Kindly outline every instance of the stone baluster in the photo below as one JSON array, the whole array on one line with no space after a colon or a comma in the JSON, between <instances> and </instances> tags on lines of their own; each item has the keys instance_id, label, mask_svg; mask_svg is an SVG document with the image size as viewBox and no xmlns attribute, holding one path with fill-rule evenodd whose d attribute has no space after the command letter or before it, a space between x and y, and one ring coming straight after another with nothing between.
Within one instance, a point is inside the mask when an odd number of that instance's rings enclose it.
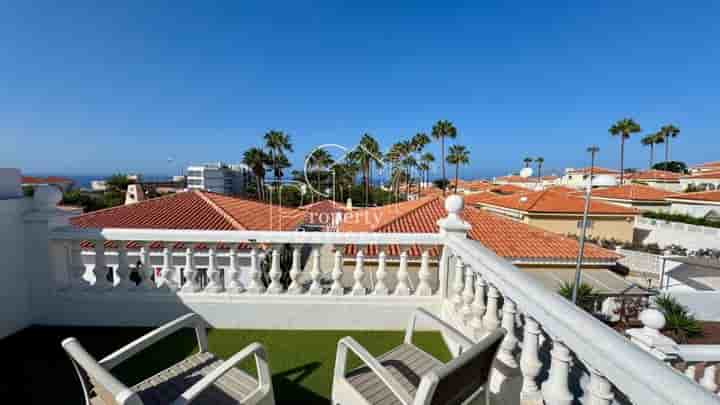
<instances>
[{"instance_id":1,"label":"stone baluster","mask_svg":"<svg viewBox=\"0 0 720 405\"><path fill-rule=\"evenodd\" d=\"M82 260L82 251L81 242L77 240L72 240L70 248L70 287L76 289L82 290L87 288L91 285L84 279L86 268Z\"/></svg>"},{"instance_id":2,"label":"stone baluster","mask_svg":"<svg viewBox=\"0 0 720 405\"><path fill-rule=\"evenodd\" d=\"M334 255L333 268L331 274L333 281L329 294L331 295L340 296L344 295L344 289L342 285L341 280L343 273L343 259L342 254L339 247L336 248Z\"/></svg>"},{"instance_id":3,"label":"stone baluster","mask_svg":"<svg viewBox=\"0 0 720 405\"><path fill-rule=\"evenodd\" d=\"M194 248L190 245L185 252L185 270L184 268L185 284L181 287L181 292L194 293L201 291L201 287L197 281L197 276L198 272L195 265L194 260Z\"/></svg>"},{"instance_id":4,"label":"stone baluster","mask_svg":"<svg viewBox=\"0 0 720 405\"><path fill-rule=\"evenodd\" d=\"M694 365L688 365L684 373L686 377L687 377L693 381L696 381L696 366Z\"/></svg>"},{"instance_id":5,"label":"stone baluster","mask_svg":"<svg viewBox=\"0 0 720 405\"><path fill-rule=\"evenodd\" d=\"M514 355L515 350L518 345L518 339L515 330L515 324L516 306L514 302L505 295L502 311L503 312L502 321L502 326L507 332L501 345L497 358L509 367L514 368L518 367L518 363Z\"/></svg>"},{"instance_id":6,"label":"stone baluster","mask_svg":"<svg viewBox=\"0 0 720 405\"><path fill-rule=\"evenodd\" d=\"M542 386L542 391L543 397L547 405L570 405L573 401L573 396L568 387L568 379L570 371L571 356L569 350L566 345L557 339L553 339L551 354L551 361L548 379Z\"/></svg>"},{"instance_id":7,"label":"stone baluster","mask_svg":"<svg viewBox=\"0 0 720 405\"><path fill-rule=\"evenodd\" d=\"M140 284L142 289L148 291L155 290L157 286L154 280L154 270L151 264L149 252L149 248L148 244L143 244L140 249L140 260L141 268L138 273L142 279Z\"/></svg>"},{"instance_id":8,"label":"stone baluster","mask_svg":"<svg viewBox=\"0 0 720 405\"><path fill-rule=\"evenodd\" d=\"M492 284L488 284L488 292L487 305L485 314L483 318L483 325L486 331L493 331L497 329L500 325L500 321L498 317L498 303L500 295L496 287Z\"/></svg>"},{"instance_id":9,"label":"stone baluster","mask_svg":"<svg viewBox=\"0 0 720 405\"><path fill-rule=\"evenodd\" d=\"M466 266L465 275L465 279L464 288L462 292L462 297L463 303L460 312L461 318L464 323L469 324L472 317L472 302L475 296L474 287L474 271L468 266Z\"/></svg>"},{"instance_id":10,"label":"stone baluster","mask_svg":"<svg viewBox=\"0 0 720 405\"><path fill-rule=\"evenodd\" d=\"M388 295L389 290L385 282L387 276L386 263L386 254L384 250L381 250L378 255L378 265L376 273L376 278L377 280L374 287L373 295L380 295L378 296Z\"/></svg>"},{"instance_id":11,"label":"stone baluster","mask_svg":"<svg viewBox=\"0 0 720 405\"><path fill-rule=\"evenodd\" d=\"M461 258L456 256L455 270L453 282L453 290L454 294L453 297L452 302L455 312L459 312L463 304L462 293L464 289L464 265Z\"/></svg>"},{"instance_id":12,"label":"stone baluster","mask_svg":"<svg viewBox=\"0 0 720 405\"><path fill-rule=\"evenodd\" d=\"M485 301L485 292L486 284L483 276L479 273L475 273L475 295L471 306L472 310L472 318L470 322L470 327L473 328L474 332L477 337L484 332L482 320L486 308Z\"/></svg>"},{"instance_id":13,"label":"stone baluster","mask_svg":"<svg viewBox=\"0 0 720 405\"><path fill-rule=\"evenodd\" d=\"M419 283L415 295L420 296L430 296L433 294L432 287L430 281L432 275L430 271L430 254L428 249L424 249L421 256L421 264L418 273Z\"/></svg>"},{"instance_id":14,"label":"stone baluster","mask_svg":"<svg viewBox=\"0 0 720 405\"><path fill-rule=\"evenodd\" d=\"M233 244L229 250L229 265L227 277L228 277L228 282L227 291L233 294L237 294L241 293L245 291L245 287L240 279L241 278L242 270L238 262L238 255L236 246Z\"/></svg>"},{"instance_id":15,"label":"stone baluster","mask_svg":"<svg viewBox=\"0 0 720 405\"><path fill-rule=\"evenodd\" d=\"M289 275L291 279L291 283L288 289L288 293L293 294L303 294L302 282L301 277L302 277L301 260L301 250L302 246L297 245L293 246L292 259L292 266Z\"/></svg>"},{"instance_id":16,"label":"stone baluster","mask_svg":"<svg viewBox=\"0 0 720 405\"><path fill-rule=\"evenodd\" d=\"M311 278L312 282L309 288L308 294L313 295L321 295L323 291L322 286L320 282L322 274L322 271L320 267L320 252L321 246L313 246L311 256L312 263L310 273Z\"/></svg>"},{"instance_id":17,"label":"stone baluster","mask_svg":"<svg viewBox=\"0 0 720 405\"><path fill-rule=\"evenodd\" d=\"M521 392L521 402L533 402L538 401L541 397L539 388L537 383L537 379L542 367L539 357L539 336L541 333L538 323L532 318L525 316L525 322L523 340L523 344L520 361L521 372L523 377Z\"/></svg>"},{"instance_id":18,"label":"stone baluster","mask_svg":"<svg viewBox=\"0 0 720 405\"><path fill-rule=\"evenodd\" d=\"M699 382L701 386L714 393L718 388L716 381L716 376L717 368L715 364L710 365L706 364L703 375Z\"/></svg>"},{"instance_id":19,"label":"stone baluster","mask_svg":"<svg viewBox=\"0 0 720 405\"><path fill-rule=\"evenodd\" d=\"M117 251L118 257L118 265L114 273L114 287L117 289L121 289L128 290L135 289L136 285L129 280L130 270L129 261L127 251L127 242L122 241L118 241L118 247Z\"/></svg>"},{"instance_id":20,"label":"stone baluster","mask_svg":"<svg viewBox=\"0 0 720 405\"><path fill-rule=\"evenodd\" d=\"M208 267L207 269L208 283L206 286L204 291L210 293L222 293L225 289L223 283L221 271L217 264L217 257L216 252L215 245L211 244L208 247Z\"/></svg>"},{"instance_id":21,"label":"stone baluster","mask_svg":"<svg viewBox=\"0 0 720 405\"><path fill-rule=\"evenodd\" d=\"M108 269L106 263L104 241L98 240L94 241L95 261L95 266L93 267L93 271L95 278L94 289L97 291L102 291L112 289L113 286L111 282L107 280Z\"/></svg>"},{"instance_id":22,"label":"stone baluster","mask_svg":"<svg viewBox=\"0 0 720 405\"><path fill-rule=\"evenodd\" d=\"M411 294L411 291L408 282L409 275L408 270L408 257L407 248L401 246L400 260L398 269L397 274L397 282L395 290L393 294L397 296L407 296Z\"/></svg>"},{"instance_id":23,"label":"stone baluster","mask_svg":"<svg viewBox=\"0 0 720 405\"><path fill-rule=\"evenodd\" d=\"M260 266L258 258L258 253L257 248L253 246L250 252L250 264L249 275L250 283L247 288L247 292L251 294L260 294L265 292L265 288L262 282L261 277L261 273Z\"/></svg>"},{"instance_id":24,"label":"stone baluster","mask_svg":"<svg viewBox=\"0 0 720 405\"><path fill-rule=\"evenodd\" d=\"M280 294L284 292L284 288L280 280L282 274L280 266L280 247L276 246L277 247L272 248L271 259L271 264L270 269L268 275L270 279L270 283L267 290L267 294Z\"/></svg>"},{"instance_id":25,"label":"stone baluster","mask_svg":"<svg viewBox=\"0 0 720 405\"><path fill-rule=\"evenodd\" d=\"M359 245L356 255L355 270L354 268L353 274L354 282L351 293L354 296L362 296L366 295L366 289L363 283L365 277L364 262L364 253L362 248Z\"/></svg>"},{"instance_id":26,"label":"stone baluster","mask_svg":"<svg viewBox=\"0 0 720 405\"><path fill-rule=\"evenodd\" d=\"M173 257L172 248L167 246L163 248L163 260L162 267L160 273L161 279L159 288L166 292L173 292L177 290L177 285L173 279L175 275L176 271L175 267L172 263Z\"/></svg>"},{"instance_id":27,"label":"stone baluster","mask_svg":"<svg viewBox=\"0 0 720 405\"><path fill-rule=\"evenodd\" d=\"M611 384L607 378L597 370L591 367L589 369L590 373L589 394L589 401L588 405L609 405L613 402L614 398Z\"/></svg>"}]
</instances>

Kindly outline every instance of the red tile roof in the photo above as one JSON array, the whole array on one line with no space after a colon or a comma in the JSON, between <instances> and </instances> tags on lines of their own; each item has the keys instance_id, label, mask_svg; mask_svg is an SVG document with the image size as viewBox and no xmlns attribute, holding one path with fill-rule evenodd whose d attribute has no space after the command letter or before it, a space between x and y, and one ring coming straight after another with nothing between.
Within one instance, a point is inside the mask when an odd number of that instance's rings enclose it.
<instances>
[{"instance_id":1,"label":"red tile roof","mask_svg":"<svg viewBox=\"0 0 720 405\"><path fill-rule=\"evenodd\" d=\"M517 175L508 175L510 176L505 176L499 177L494 180L497 182L520 183L532 183L537 182L537 178L533 177L525 177Z\"/></svg>"},{"instance_id":2,"label":"red tile roof","mask_svg":"<svg viewBox=\"0 0 720 405\"><path fill-rule=\"evenodd\" d=\"M195 190L142 201L131 205L125 205L96 211L74 217L70 221L72 225L84 228L134 228L167 229L220 230L293 230L302 222L304 213L296 209L281 207L246 199Z\"/></svg>"},{"instance_id":3,"label":"red tile roof","mask_svg":"<svg viewBox=\"0 0 720 405\"><path fill-rule=\"evenodd\" d=\"M701 202L711 202L720 203L720 189L715 191L697 192L689 193L677 194L674 196L667 199L671 200L689 200Z\"/></svg>"},{"instance_id":4,"label":"red tile roof","mask_svg":"<svg viewBox=\"0 0 720 405\"><path fill-rule=\"evenodd\" d=\"M485 206L489 206L510 209L530 213L575 214L583 214L585 201L582 197L570 194L562 190L548 189L541 191L532 191L506 196L502 196L484 200L476 203ZM637 210L614 204L591 200L589 211L590 214L622 215L637 215Z\"/></svg>"},{"instance_id":5,"label":"red tile roof","mask_svg":"<svg viewBox=\"0 0 720 405\"><path fill-rule=\"evenodd\" d=\"M472 207L466 206L460 216L472 226L468 237L479 242L500 256L513 260L554 261L571 262L575 260L578 250L578 241ZM382 207L387 212L396 212L395 216L376 223L372 220L372 216L365 216L366 222L352 224L352 226L341 225L340 230L345 231L395 233L435 233L439 231L437 221L448 216L441 197L435 197L416 201L394 204L398 207ZM593 245L587 245L584 258L591 260L613 262L620 257L613 252ZM388 246L388 254L395 257L399 254L399 246ZM412 246L409 251L410 256L418 256L422 253L419 247ZM345 255L355 255L356 246L346 246ZM365 248L369 255L377 254L377 247L371 246ZM436 256L439 255L439 248L433 248L430 253Z\"/></svg>"},{"instance_id":6,"label":"red tile roof","mask_svg":"<svg viewBox=\"0 0 720 405\"><path fill-rule=\"evenodd\" d=\"M612 169L605 168L601 167L595 167L592 169L594 175L601 174L614 174L619 175L620 173L619 171ZM587 167L583 168L572 169L567 171L568 174L589 174L591 167Z\"/></svg>"},{"instance_id":7,"label":"red tile roof","mask_svg":"<svg viewBox=\"0 0 720 405\"><path fill-rule=\"evenodd\" d=\"M652 187L638 184L626 184L621 186L616 186L605 188L596 189L592 191L592 196L594 197L610 199L634 201L664 201L665 198L674 196L677 194Z\"/></svg>"},{"instance_id":8,"label":"red tile roof","mask_svg":"<svg viewBox=\"0 0 720 405\"><path fill-rule=\"evenodd\" d=\"M648 170L639 172L626 174L625 179L642 181L643 180L655 180L672 181L679 180L682 175L678 173L668 171L658 170Z\"/></svg>"},{"instance_id":9,"label":"red tile roof","mask_svg":"<svg viewBox=\"0 0 720 405\"><path fill-rule=\"evenodd\" d=\"M705 171L689 175L682 176L683 179L720 179L720 170L716 171Z\"/></svg>"},{"instance_id":10,"label":"red tile roof","mask_svg":"<svg viewBox=\"0 0 720 405\"><path fill-rule=\"evenodd\" d=\"M45 177L45 178L29 176L22 176L21 184L62 184L73 183L72 179L54 176Z\"/></svg>"},{"instance_id":11,"label":"red tile roof","mask_svg":"<svg viewBox=\"0 0 720 405\"><path fill-rule=\"evenodd\" d=\"M716 168L720 169L720 161L714 161L712 162L708 162L699 164L692 166L691 167L695 169Z\"/></svg>"}]
</instances>

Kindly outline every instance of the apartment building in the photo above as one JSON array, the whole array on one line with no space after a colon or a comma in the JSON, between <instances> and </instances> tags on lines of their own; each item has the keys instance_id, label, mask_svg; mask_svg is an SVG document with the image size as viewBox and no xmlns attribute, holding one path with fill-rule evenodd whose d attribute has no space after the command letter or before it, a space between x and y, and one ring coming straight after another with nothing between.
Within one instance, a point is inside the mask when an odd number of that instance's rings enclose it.
<instances>
[{"instance_id":1,"label":"apartment building","mask_svg":"<svg viewBox=\"0 0 720 405\"><path fill-rule=\"evenodd\" d=\"M251 173L249 169L246 165L240 164L229 165L221 162L188 166L186 171L187 187L188 190L201 190L228 195L243 195L250 180Z\"/></svg>"}]
</instances>

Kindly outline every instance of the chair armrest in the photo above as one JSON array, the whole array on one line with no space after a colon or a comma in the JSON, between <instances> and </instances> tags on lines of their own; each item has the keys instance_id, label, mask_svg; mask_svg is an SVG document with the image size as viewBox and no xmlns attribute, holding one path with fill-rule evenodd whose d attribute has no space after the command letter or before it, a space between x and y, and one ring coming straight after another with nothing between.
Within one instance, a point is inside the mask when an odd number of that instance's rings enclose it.
<instances>
[{"instance_id":1,"label":"chair armrest","mask_svg":"<svg viewBox=\"0 0 720 405\"><path fill-rule=\"evenodd\" d=\"M190 403L200 394L231 369L251 355L255 356L258 378L258 388L248 395L248 399L258 396L262 397L272 389L271 376L265 349L261 344L256 342L249 345L226 360L218 367L194 384L172 403L172 405L185 405ZM248 403L253 403L257 401L249 400Z\"/></svg>"},{"instance_id":2,"label":"chair armrest","mask_svg":"<svg viewBox=\"0 0 720 405\"><path fill-rule=\"evenodd\" d=\"M112 353L101 360L100 364L108 370L110 370L153 344L183 328L191 326L195 329L200 351L207 351L207 340L204 322L200 316L194 313L190 313L173 320L160 327L137 339Z\"/></svg>"},{"instance_id":3,"label":"chair armrest","mask_svg":"<svg viewBox=\"0 0 720 405\"><path fill-rule=\"evenodd\" d=\"M404 389L400 383L363 347L355 340L351 337L344 337L338 341L334 379L345 378L346 371L347 349L349 349L368 366L395 395L403 404L409 405L413 402L413 398L408 391Z\"/></svg>"},{"instance_id":4,"label":"chair armrest","mask_svg":"<svg viewBox=\"0 0 720 405\"><path fill-rule=\"evenodd\" d=\"M425 319L438 326L442 331L446 333L447 337L453 340L465 350L474 345L473 341L467 337L461 332L449 324L440 319L426 310L421 308L417 308L412 312L405 334L404 342L408 344L412 344L412 340L417 318Z\"/></svg>"}]
</instances>

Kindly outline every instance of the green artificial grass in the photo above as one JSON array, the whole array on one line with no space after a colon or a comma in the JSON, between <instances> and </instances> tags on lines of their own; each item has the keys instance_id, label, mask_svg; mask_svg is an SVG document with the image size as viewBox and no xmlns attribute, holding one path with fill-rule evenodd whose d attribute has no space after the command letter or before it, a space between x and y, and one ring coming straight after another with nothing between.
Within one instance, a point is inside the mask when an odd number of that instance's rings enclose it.
<instances>
[{"instance_id":1,"label":"green artificial grass","mask_svg":"<svg viewBox=\"0 0 720 405\"><path fill-rule=\"evenodd\" d=\"M343 336L352 336L376 356L403 342L403 331L308 331L286 330L229 330L215 329L208 332L210 350L222 358L227 358L251 342L261 342L267 350L272 373L276 402L281 403L325 404L329 401L337 342ZM8 398L24 398L26 403L83 404L80 384L68 358L60 346L62 339L72 336L77 337L88 351L99 359L150 330L145 328L49 327L31 327L0 341L0 357L5 361L0 370L0 396ZM124 383L132 385L169 366L197 350L194 332L185 329L165 339L116 368L113 372ZM450 356L438 332L416 332L413 342L442 361L448 361ZM251 359L240 366L254 374L254 364ZM350 368L360 362L351 356Z\"/></svg>"}]
</instances>

